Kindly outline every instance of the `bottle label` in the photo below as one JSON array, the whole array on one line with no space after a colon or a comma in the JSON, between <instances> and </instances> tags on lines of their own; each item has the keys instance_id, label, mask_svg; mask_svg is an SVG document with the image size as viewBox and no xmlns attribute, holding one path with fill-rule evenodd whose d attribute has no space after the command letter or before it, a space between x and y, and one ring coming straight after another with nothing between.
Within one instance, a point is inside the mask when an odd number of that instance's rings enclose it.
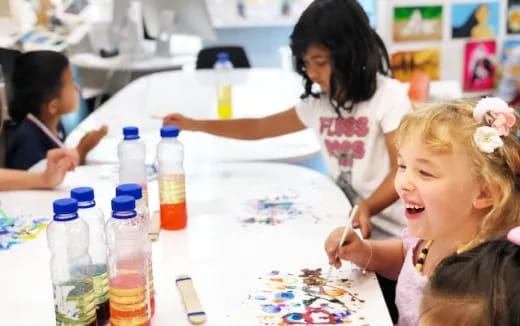
<instances>
[{"instance_id":1,"label":"bottle label","mask_svg":"<svg viewBox=\"0 0 520 326\"><path fill-rule=\"evenodd\" d=\"M96 322L96 309L95 294L92 282L86 281L73 281L62 284L53 285L56 320L56 325L60 326L79 325L89 325Z\"/></svg>"},{"instance_id":2,"label":"bottle label","mask_svg":"<svg viewBox=\"0 0 520 326\"><path fill-rule=\"evenodd\" d=\"M185 174L170 174L168 175L163 175L159 177L159 184L160 204L174 204L181 203L185 201Z\"/></svg>"}]
</instances>

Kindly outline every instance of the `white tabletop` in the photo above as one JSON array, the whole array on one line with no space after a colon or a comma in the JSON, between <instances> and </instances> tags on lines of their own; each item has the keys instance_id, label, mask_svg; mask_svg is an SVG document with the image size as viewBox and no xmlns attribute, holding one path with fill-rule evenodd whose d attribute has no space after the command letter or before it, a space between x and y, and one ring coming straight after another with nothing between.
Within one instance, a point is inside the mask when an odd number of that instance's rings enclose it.
<instances>
[{"instance_id":1,"label":"white tabletop","mask_svg":"<svg viewBox=\"0 0 520 326\"><path fill-rule=\"evenodd\" d=\"M129 84L84 120L69 136L66 143L70 146L75 145L86 132L105 124L109 125L109 135L87 157L88 163L117 163L117 144L121 139L122 127L129 125L139 126L142 138L146 141L148 150L148 162L152 162L156 145L159 140L159 132L162 122L161 118L168 113L177 112L191 117L209 119L217 118L216 101L216 73L210 70L164 72L145 76ZM309 158L319 153L320 145L313 131L308 129L300 132L273 138L253 141L228 139L197 132L182 132L180 138L188 149L186 155L188 161L210 160L215 161L296 161ZM295 73L276 69L261 69L234 69L227 79L233 84L233 114L234 118L259 117L284 111L297 103L302 92L301 79Z\"/></svg>"},{"instance_id":2,"label":"white tabletop","mask_svg":"<svg viewBox=\"0 0 520 326\"><path fill-rule=\"evenodd\" d=\"M260 290L257 285L258 278L273 270L298 274L301 268L326 267L326 259L323 249L324 239L333 227L344 224L349 204L342 193L330 179L311 170L291 165L268 163L226 163L196 168L187 173L188 229L175 232L161 232L159 239L153 246L153 261L156 295L156 313L152 321L155 326L189 325L183 305L174 282L175 275L186 273L191 276L207 316L207 325L256 325L259 319L252 309L256 305L247 296ZM4 296L0 296L2 311L2 324L19 326L53 325L54 317L46 235L42 233L37 239L14 246L9 250L0 252L0 272ZM107 211L114 184L113 166L85 166L68 175L63 185L53 191L21 191L0 193L2 209L9 214L30 213L40 216L49 216L52 200L67 195L71 187L82 185L94 185L99 205ZM366 301L359 309L356 316L363 315L365 320L354 319L352 325L392 325L374 274L363 276L346 263L336 276L353 279L351 290ZM240 219L248 214L249 201L256 199L267 199L286 195L302 213L277 225L243 224ZM151 209L158 208L157 183L149 183Z\"/></svg>"}]
</instances>

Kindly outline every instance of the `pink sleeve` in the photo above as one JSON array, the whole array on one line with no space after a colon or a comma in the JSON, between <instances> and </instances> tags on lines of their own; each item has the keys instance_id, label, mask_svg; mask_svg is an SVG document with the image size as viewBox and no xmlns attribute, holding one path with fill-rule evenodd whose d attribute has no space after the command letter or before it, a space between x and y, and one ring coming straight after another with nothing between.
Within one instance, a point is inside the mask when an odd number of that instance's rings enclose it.
<instances>
[{"instance_id":1,"label":"pink sleeve","mask_svg":"<svg viewBox=\"0 0 520 326\"><path fill-rule=\"evenodd\" d=\"M409 232L408 228L406 228L402 231L401 235L401 239L403 242L404 247L406 251L407 251L416 246L419 240L418 238L414 236Z\"/></svg>"}]
</instances>

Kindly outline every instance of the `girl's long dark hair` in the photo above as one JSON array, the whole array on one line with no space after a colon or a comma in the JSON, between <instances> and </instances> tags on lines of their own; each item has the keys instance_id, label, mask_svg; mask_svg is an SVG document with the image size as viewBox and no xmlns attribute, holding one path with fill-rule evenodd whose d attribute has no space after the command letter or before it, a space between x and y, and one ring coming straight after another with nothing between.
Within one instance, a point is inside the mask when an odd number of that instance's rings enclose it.
<instances>
[{"instance_id":1,"label":"girl's long dark hair","mask_svg":"<svg viewBox=\"0 0 520 326\"><path fill-rule=\"evenodd\" d=\"M62 74L70 64L67 57L60 53L52 51L34 51L23 54L16 59L12 80L12 85L13 97L8 107L11 118L16 122L22 121L29 112L39 117L42 105L48 101L59 96L62 85Z\"/></svg>"},{"instance_id":2,"label":"girl's long dark hair","mask_svg":"<svg viewBox=\"0 0 520 326\"><path fill-rule=\"evenodd\" d=\"M476 18L476 14L477 10L482 6L480 4L470 15L467 19L464 24L458 27L453 27L452 30L452 37L455 38L459 38L470 37L471 33L471 31L478 23L477 19Z\"/></svg>"},{"instance_id":3,"label":"girl's long dark hair","mask_svg":"<svg viewBox=\"0 0 520 326\"><path fill-rule=\"evenodd\" d=\"M357 103L370 99L377 89L377 74L391 75L388 53L382 40L370 26L368 17L363 9L356 0L314 0L302 14L295 26L290 38L292 53L296 60L296 70L304 79L304 94L300 97L303 99L309 96L319 97L320 95L312 92L312 82L306 73L303 58L309 46L322 46L330 50L333 63L333 71L330 82L330 102L337 114L341 117L341 110L351 111Z\"/></svg>"}]
</instances>

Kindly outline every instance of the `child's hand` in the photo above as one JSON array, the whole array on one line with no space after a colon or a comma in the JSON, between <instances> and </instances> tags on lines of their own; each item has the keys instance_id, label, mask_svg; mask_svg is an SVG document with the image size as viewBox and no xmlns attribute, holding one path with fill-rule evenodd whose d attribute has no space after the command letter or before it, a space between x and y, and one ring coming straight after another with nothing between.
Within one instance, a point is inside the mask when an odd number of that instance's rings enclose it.
<instances>
[{"instance_id":1,"label":"child's hand","mask_svg":"<svg viewBox=\"0 0 520 326\"><path fill-rule=\"evenodd\" d=\"M42 187L47 188L52 188L56 186L62 182L67 172L72 170L78 165L79 161L79 157L77 152L75 149L58 148L47 151L47 163L46 170L41 174L42 180Z\"/></svg>"},{"instance_id":2,"label":"child's hand","mask_svg":"<svg viewBox=\"0 0 520 326\"><path fill-rule=\"evenodd\" d=\"M338 250L339 243L345 227L338 227L328 237L325 243L325 250L329 259L329 264L333 265L337 268L340 268L342 264L340 259L352 261L354 263L359 266L366 261L366 256L369 255L366 243L352 230L349 231L342 247Z\"/></svg>"},{"instance_id":3,"label":"child's hand","mask_svg":"<svg viewBox=\"0 0 520 326\"><path fill-rule=\"evenodd\" d=\"M361 202L358 206L358 210L356 215L352 223L353 227L356 228L360 227L363 238L366 239L370 238L372 230L370 209L366 202Z\"/></svg>"},{"instance_id":4,"label":"child's hand","mask_svg":"<svg viewBox=\"0 0 520 326\"><path fill-rule=\"evenodd\" d=\"M195 130L195 126L196 120L189 118L186 117L178 113L174 113L168 115L163 118L163 126L172 125L179 127L179 129L184 130Z\"/></svg>"},{"instance_id":5,"label":"child's hand","mask_svg":"<svg viewBox=\"0 0 520 326\"><path fill-rule=\"evenodd\" d=\"M107 133L109 128L105 125L97 130L91 131L84 135L77 146L77 150L79 154L80 160L80 164L84 164L86 156L101 140Z\"/></svg>"}]
</instances>

